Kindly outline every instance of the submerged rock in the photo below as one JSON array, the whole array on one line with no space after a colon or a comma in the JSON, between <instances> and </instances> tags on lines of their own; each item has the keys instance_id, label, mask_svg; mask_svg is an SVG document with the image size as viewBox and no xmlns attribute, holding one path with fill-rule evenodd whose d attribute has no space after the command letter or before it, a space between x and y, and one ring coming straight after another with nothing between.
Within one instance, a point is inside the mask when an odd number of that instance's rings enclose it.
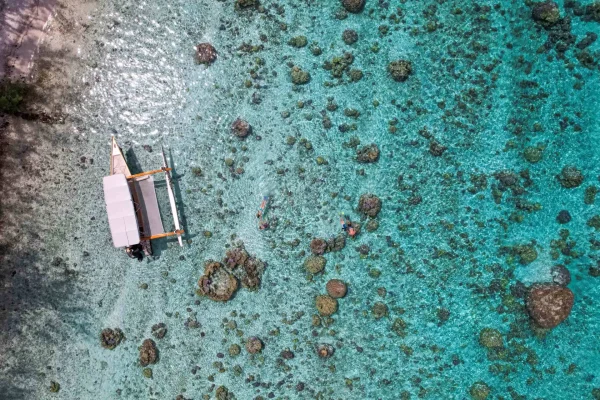
<instances>
[{"instance_id":1,"label":"submerged rock","mask_svg":"<svg viewBox=\"0 0 600 400\"><path fill-rule=\"evenodd\" d=\"M332 279L327 282L326 286L326 290L329 295L334 299L338 298L342 298L346 295L347 291L347 286L342 280L336 279Z\"/></svg>"},{"instance_id":2,"label":"submerged rock","mask_svg":"<svg viewBox=\"0 0 600 400\"><path fill-rule=\"evenodd\" d=\"M362 11L365 5L365 0L342 0L342 4L345 10L352 13L358 13Z\"/></svg>"},{"instance_id":3,"label":"submerged rock","mask_svg":"<svg viewBox=\"0 0 600 400\"><path fill-rule=\"evenodd\" d=\"M555 2L551 1L546 1L542 2L534 3L532 10L532 17L534 21L547 28L552 26L558 22L560 18L560 12L558 6Z\"/></svg>"},{"instance_id":4,"label":"submerged rock","mask_svg":"<svg viewBox=\"0 0 600 400\"><path fill-rule=\"evenodd\" d=\"M118 346L125 337L122 331L118 328L113 329L109 328L106 328L101 331L100 336L100 342L102 347L112 350Z\"/></svg>"},{"instance_id":5,"label":"submerged rock","mask_svg":"<svg viewBox=\"0 0 600 400\"><path fill-rule=\"evenodd\" d=\"M196 46L196 59L199 64L203 64L208 65L212 64L217 58L217 52L215 48L209 43L201 43Z\"/></svg>"},{"instance_id":6,"label":"submerged rock","mask_svg":"<svg viewBox=\"0 0 600 400\"><path fill-rule=\"evenodd\" d=\"M230 299L238 288L238 282L235 276L230 273L226 269L221 263L212 261L206 264L204 274L200 279L198 283L199 287L198 293L211 299L217 301L226 301Z\"/></svg>"},{"instance_id":7,"label":"submerged rock","mask_svg":"<svg viewBox=\"0 0 600 400\"><path fill-rule=\"evenodd\" d=\"M567 286L571 281L571 276L569 270L563 265L559 265L552 266L551 273L553 282L561 286Z\"/></svg>"},{"instance_id":8,"label":"submerged rock","mask_svg":"<svg viewBox=\"0 0 600 400\"><path fill-rule=\"evenodd\" d=\"M571 165L567 165L562 169L560 174L555 177L564 188L574 188L579 186L584 182L584 177L581 171L576 167Z\"/></svg>"},{"instance_id":9,"label":"submerged rock","mask_svg":"<svg viewBox=\"0 0 600 400\"><path fill-rule=\"evenodd\" d=\"M406 81L412 72L412 64L410 61L402 60L397 60L389 63L387 68L389 73L395 81L400 82Z\"/></svg>"},{"instance_id":10,"label":"submerged rock","mask_svg":"<svg viewBox=\"0 0 600 400\"><path fill-rule=\"evenodd\" d=\"M243 138L247 137L252 131L250 124L246 121L239 118L237 118L233 123L231 127L232 132L236 137Z\"/></svg>"},{"instance_id":11,"label":"submerged rock","mask_svg":"<svg viewBox=\"0 0 600 400\"><path fill-rule=\"evenodd\" d=\"M372 163L377 162L380 154L380 151L377 145L373 143L374 144L367 145L359 149L357 149L356 153L358 162L363 163Z\"/></svg>"},{"instance_id":12,"label":"submerged rock","mask_svg":"<svg viewBox=\"0 0 600 400\"><path fill-rule=\"evenodd\" d=\"M152 339L145 339L139 349L139 359L142 366L146 366L151 364L155 364L158 360L158 350L155 343Z\"/></svg>"},{"instance_id":13,"label":"submerged rock","mask_svg":"<svg viewBox=\"0 0 600 400\"><path fill-rule=\"evenodd\" d=\"M332 297L328 295L318 295L315 299L315 303L318 313L323 316L328 316L332 315L337 311L338 305L337 300Z\"/></svg>"},{"instance_id":14,"label":"submerged rock","mask_svg":"<svg viewBox=\"0 0 600 400\"><path fill-rule=\"evenodd\" d=\"M381 201L376 195L372 194L364 194L360 196L358 207L359 211L370 217L376 217L381 209Z\"/></svg>"},{"instance_id":15,"label":"submerged rock","mask_svg":"<svg viewBox=\"0 0 600 400\"><path fill-rule=\"evenodd\" d=\"M257 337L249 337L246 342L245 346L247 351L251 354L255 354L261 352L263 348L263 344L261 340Z\"/></svg>"},{"instance_id":16,"label":"submerged rock","mask_svg":"<svg viewBox=\"0 0 600 400\"><path fill-rule=\"evenodd\" d=\"M304 261L304 266L307 271L312 274L316 274L321 273L324 269L326 264L326 260L324 257L320 256L310 256Z\"/></svg>"},{"instance_id":17,"label":"submerged rock","mask_svg":"<svg viewBox=\"0 0 600 400\"><path fill-rule=\"evenodd\" d=\"M530 289L526 300L526 304L529 315L536 325L542 328L554 328L567 318L571 311L574 301L574 297L573 293L570 289L554 284L535 284Z\"/></svg>"}]
</instances>

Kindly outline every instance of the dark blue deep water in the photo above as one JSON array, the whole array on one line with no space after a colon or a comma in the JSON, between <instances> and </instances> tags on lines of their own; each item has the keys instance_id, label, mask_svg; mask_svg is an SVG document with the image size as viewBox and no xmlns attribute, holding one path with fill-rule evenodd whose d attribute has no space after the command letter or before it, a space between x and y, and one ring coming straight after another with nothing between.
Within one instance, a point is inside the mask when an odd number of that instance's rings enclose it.
<instances>
[{"instance_id":1,"label":"dark blue deep water","mask_svg":"<svg viewBox=\"0 0 600 400\"><path fill-rule=\"evenodd\" d=\"M588 0L538 4L529 1L367 0L363 10L352 14L335 0L262 0L259 5L237 8L234 1L156 1L102 0L90 11L78 58L69 61L74 83L65 102L66 123L49 128L62 141L54 146L67 167L56 167L52 188L36 205L37 230L28 250L10 259L22 271L5 284L24 306L9 312L3 323L2 383L8 399L215 399L600 399L600 200L594 199L600 185L600 68L600 4ZM155 241L155 256L139 263L112 246L103 203L101 180L108 172L110 135L115 135L136 172L160 167L160 145L165 146L173 163L176 193L186 233L183 249L173 241ZM248 253L266 263L258 291L240 287L227 303L196 294L206 261L221 259L241 242ZM332 239L341 233L339 213L362 225L359 235L325 254L325 270L313 275L304 267L314 238ZM349 290L331 317L319 316L314 302L332 278L344 280ZM530 317L535 287L557 294L539 307L567 319L548 330ZM144 372L138 349L146 338L154 339L160 358ZM120 328L126 338L113 351L102 347L98 336L104 328ZM196 63L195 45L209 42L219 55L210 66ZM360 211L359 198L366 193L379 197L382 210L372 218ZM259 231L255 215L263 195L271 198L266 214L271 229ZM231 124L239 117L252 125L251 134L242 140L232 133ZM157 186L165 224L170 228L171 216L164 186ZM244 347L249 337L259 337L265 348L252 355ZM320 358L315 348L325 343L336 351L328 358ZM151 327L162 322L168 329L163 339L154 338ZM51 381L61 384L57 394L49 390ZM373 144L370 162L362 147ZM572 292L574 301L570 314L567 302Z\"/></svg>"}]
</instances>

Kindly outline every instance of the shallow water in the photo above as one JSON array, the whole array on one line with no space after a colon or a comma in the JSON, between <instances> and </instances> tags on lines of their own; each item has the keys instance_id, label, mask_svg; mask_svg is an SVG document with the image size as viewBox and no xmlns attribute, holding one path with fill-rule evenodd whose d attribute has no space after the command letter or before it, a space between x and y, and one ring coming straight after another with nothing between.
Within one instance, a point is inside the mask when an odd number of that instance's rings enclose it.
<instances>
[{"instance_id":1,"label":"shallow water","mask_svg":"<svg viewBox=\"0 0 600 400\"><path fill-rule=\"evenodd\" d=\"M67 124L53 127L68 151L57 158L69 168L69 177L50 190L37 213L43 226L37 246L15 256L11 262L37 266L13 278L12 287L36 289L6 321L3 342L14 344L3 362L8 398L131 399L215 398L217 386L225 385L236 398L339 399L469 398L473 382L484 381L495 399L589 399L600 385L598 279L587 272L598 260L597 232L585 223L598 212L596 204L584 204L585 189L598 183L599 78L597 65L587 68L575 56L581 52L573 43L559 59L556 48L537 52L550 35L532 20L530 7L522 2L411 1L395 3L368 1L364 12L337 19L338 1L264 2L265 10L236 11L232 2L139 2L102 0L90 15L78 62L73 62L77 99L66 101ZM163 144L174 168L175 187L188 242L182 249L173 241L155 241L155 257L139 263L112 246L103 206L101 178L107 174L110 135L116 136L135 171L158 168ZM267 264L259 291L239 290L231 301L218 303L194 294L206 260L221 260L229 247L238 241ZM568 320L545 334L533 329L515 285L551 281L550 267L564 263L571 273L575 304ZM338 214L343 211L355 221L368 222L357 210L359 196L373 192L383 201L376 231L364 231L340 252L328 253L325 274L309 277L303 266L312 237L330 238L340 233ZM345 280L350 288L329 326L313 326L314 300L332 277ZM167 324L168 334L157 342L160 358L150 379L143 377L137 349L159 321ZM348 51L355 55L351 67L364 71L359 82L333 78L322 63ZM561 16L572 17L572 32L579 42L586 32L600 33L600 23L582 19L560 1ZM582 186L564 189L555 177L565 165L575 165L586 176ZM352 139L363 145L376 143L382 153L376 164L358 164ZM217 62L207 67L194 63L194 45L208 41L218 50ZM388 61L410 59L414 71L405 82L395 82L386 71ZM97 335L106 327L122 329L127 339L113 351L101 347ZM503 336L503 350L488 350L478 343L482 328L497 328ZM264 194L272 199L266 216L274 222L271 230L258 231L254 214ZM537 249L537 258L525 266L506 247L530 244ZM232 135L230 125L238 116L250 122L254 133L242 141ZM260 355L249 356L243 346L248 336L259 336L266 346ZM294 86L289 75L293 64L310 73L310 83ZM325 361L313 350L319 342L335 345L336 353ZM526 147L543 146L541 161L532 164L523 157ZM159 198L167 227L171 220L166 191L158 184ZM556 251L561 228L568 229L571 250ZM344 29L355 29L360 39L350 46L341 41ZM388 315L376 319L371 309L378 301L388 306ZM440 157L428 151L432 138L448 148ZM288 45L289 39L305 34L309 44L301 49ZM573 221L561 226L555 219L561 209L569 210ZM264 47L250 55L239 49L244 42ZM502 189L502 172L512 171L513 185ZM391 329L398 317L407 324L402 336ZM232 358L227 350L234 343L242 344L242 353ZM596 41L587 50L597 63L600 49ZM289 347L295 358L284 361L279 353ZM185 326L189 316L201 323L197 329ZM50 381L61 383L59 393L49 392ZM345 115L345 109L359 110L358 119ZM34 270L43 281L28 281ZM370 249L366 255L357 250L365 244ZM324 128L324 116L331 121L331 129ZM316 44L323 53L311 53Z\"/></svg>"}]
</instances>

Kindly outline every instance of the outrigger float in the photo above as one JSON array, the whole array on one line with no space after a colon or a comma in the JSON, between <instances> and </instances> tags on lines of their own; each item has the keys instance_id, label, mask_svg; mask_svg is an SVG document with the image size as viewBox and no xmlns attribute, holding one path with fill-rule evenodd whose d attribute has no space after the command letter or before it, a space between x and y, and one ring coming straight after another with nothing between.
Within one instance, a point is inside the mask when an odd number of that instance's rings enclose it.
<instances>
[{"instance_id":1,"label":"outrigger float","mask_svg":"<svg viewBox=\"0 0 600 400\"><path fill-rule=\"evenodd\" d=\"M113 135L111 148L110 175L103 178L103 184L106 207L113 243L116 248L121 248L125 247L128 255L135 254L134 249L142 248L146 255L152 255L151 240L173 236L177 236L179 245L184 246L181 235L185 232L180 226L170 173L172 169L168 166L164 150L162 148L162 158L163 164L161 168L132 175L121 150ZM169 199L174 220L175 231L165 232L160 214L154 183L153 175L164 172Z\"/></svg>"}]
</instances>

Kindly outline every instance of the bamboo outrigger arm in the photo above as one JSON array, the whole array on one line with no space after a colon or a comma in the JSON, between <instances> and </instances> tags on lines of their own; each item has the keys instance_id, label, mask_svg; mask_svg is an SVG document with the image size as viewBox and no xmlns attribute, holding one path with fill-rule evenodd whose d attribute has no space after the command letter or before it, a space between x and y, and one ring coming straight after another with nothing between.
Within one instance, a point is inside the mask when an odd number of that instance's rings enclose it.
<instances>
[{"instance_id":1,"label":"bamboo outrigger arm","mask_svg":"<svg viewBox=\"0 0 600 400\"><path fill-rule=\"evenodd\" d=\"M133 179L140 177L151 175L163 172L167 172L172 170L172 168L168 168L162 167L164 168L148 171L132 175L126 177L128 180Z\"/></svg>"},{"instance_id":2,"label":"bamboo outrigger arm","mask_svg":"<svg viewBox=\"0 0 600 400\"><path fill-rule=\"evenodd\" d=\"M160 234L153 235L145 237L141 237L141 240L151 240L158 239L166 237L178 235L179 236L183 234L185 230L181 229L179 229L173 232L167 232Z\"/></svg>"},{"instance_id":3,"label":"bamboo outrigger arm","mask_svg":"<svg viewBox=\"0 0 600 400\"><path fill-rule=\"evenodd\" d=\"M179 231L183 232L180 227L179 219L173 190L171 177L168 171L167 172L168 166L164 150L162 147L163 169L165 172L165 176L167 184L167 188L169 199L174 220L175 232ZM183 247L183 243L182 239L181 234L177 234L178 241L180 246Z\"/></svg>"}]
</instances>

